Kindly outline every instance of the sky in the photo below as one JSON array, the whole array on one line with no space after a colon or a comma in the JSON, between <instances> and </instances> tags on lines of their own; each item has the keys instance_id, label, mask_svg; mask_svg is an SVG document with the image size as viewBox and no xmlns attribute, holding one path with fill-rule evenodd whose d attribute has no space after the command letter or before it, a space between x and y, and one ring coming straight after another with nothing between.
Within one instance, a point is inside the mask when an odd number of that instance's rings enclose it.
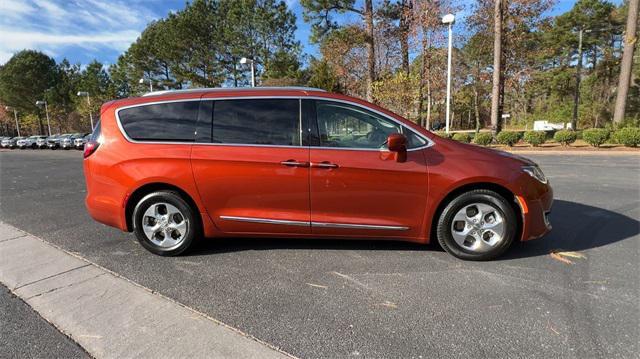
<instances>
[{"instance_id":1,"label":"sky","mask_svg":"<svg viewBox=\"0 0 640 359\"><path fill-rule=\"evenodd\" d=\"M34 49L44 52L58 61L67 58L70 62L85 65L95 59L106 65L116 62L118 57L135 40L150 21L161 18L184 7L185 0L0 0L0 65L8 61L15 52L25 49ZM303 21L302 10L298 0L284 0L297 17L297 26L296 37L302 45L306 54L317 55L317 47L309 43L310 26ZM550 15L563 13L573 6L576 0L559 0ZM613 0L618 5L623 0ZM462 27L459 21L455 27Z\"/></svg>"}]
</instances>

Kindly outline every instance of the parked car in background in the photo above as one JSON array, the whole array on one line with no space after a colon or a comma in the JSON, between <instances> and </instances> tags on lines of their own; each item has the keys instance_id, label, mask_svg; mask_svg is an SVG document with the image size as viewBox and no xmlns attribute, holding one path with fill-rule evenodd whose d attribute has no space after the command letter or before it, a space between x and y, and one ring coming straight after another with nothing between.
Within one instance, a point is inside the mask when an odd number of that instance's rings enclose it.
<instances>
[{"instance_id":1,"label":"parked car in background","mask_svg":"<svg viewBox=\"0 0 640 359\"><path fill-rule=\"evenodd\" d=\"M25 137L19 136L21 137L15 137L3 140L2 143L2 147L4 148L8 148L13 149L17 147L17 141L18 141L24 138Z\"/></svg>"},{"instance_id":2,"label":"parked car in background","mask_svg":"<svg viewBox=\"0 0 640 359\"><path fill-rule=\"evenodd\" d=\"M63 135L52 135L47 138L47 148L50 149L54 150L60 147L60 137Z\"/></svg>"},{"instance_id":3,"label":"parked car in background","mask_svg":"<svg viewBox=\"0 0 640 359\"><path fill-rule=\"evenodd\" d=\"M31 136L26 138L20 139L22 140L17 141L17 147L21 149L32 148L32 149L36 149L37 147L37 143L38 139L43 139L47 137L45 136L37 135L35 136Z\"/></svg>"},{"instance_id":4,"label":"parked car in background","mask_svg":"<svg viewBox=\"0 0 640 359\"><path fill-rule=\"evenodd\" d=\"M74 140L74 147L78 150L83 150L85 145L91 136L91 134L87 134L82 137L79 137Z\"/></svg>"},{"instance_id":5,"label":"parked car in background","mask_svg":"<svg viewBox=\"0 0 640 359\"><path fill-rule=\"evenodd\" d=\"M36 148L40 149L47 148L47 143L48 137L46 136L42 136L36 140Z\"/></svg>"},{"instance_id":6,"label":"parked car in background","mask_svg":"<svg viewBox=\"0 0 640 359\"><path fill-rule=\"evenodd\" d=\"M4 136L0 136L0 148L4 148L4 145L1 143L4 141L10 139L10 137Z\"/></svg>"},{"instance_id":7,"label":"parked car in background","mask_svg":"<svg viewBox=\"0 0 640 359\"><path fill-rule=\"evenodd\" d=\"M75 145L75 140L78 138L82 138L84 135L80 133L75 133L73 134L69 134L63 135L60 139L60 148L67 150L72 149Z\"/></svg>"},{"instance_id":8,"label":"parked car in background","mask_svg":"<svg viewBox=\"0 0 640 359\"><path fill-rule=\"evenodd\" d=\"M134 233L143 247L158 255L179 255L201 237L255 237L393 239L422 243L437 242L449 253L461 259L486 260L500 256L512 243L542 237L552 228L548 220L554 193L540 168L530 160L508 153L442 138L383 108L359 99L315 89L265 88L244 89L207 89L159 92L146 97L116 100L102 106L101 119L84 150L84 170L87 187L86 207L96 221Z\"/></svg>"}]
</instances>

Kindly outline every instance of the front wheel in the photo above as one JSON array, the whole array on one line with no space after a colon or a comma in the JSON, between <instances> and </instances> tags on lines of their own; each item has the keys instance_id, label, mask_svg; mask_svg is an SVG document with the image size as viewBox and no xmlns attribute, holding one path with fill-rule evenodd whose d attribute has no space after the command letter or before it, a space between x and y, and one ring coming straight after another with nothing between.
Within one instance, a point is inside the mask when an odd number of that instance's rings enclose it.
<instances>
[{"instance_id":1,"label":"front wheel","mask_svg":"<svg viewBox=\"0 0 640 359\"><path fill-rule=\"evenodd\" d=\"M152 253L163 256L175 256L183 253L190 247L199 230L198 223L195 216L196 212L178 193L170 191L158 191L143 197L136 206L133 212L134 233L141 245Z\"/></svg>"},{"instance_id":2,"label":"front wheel","mask_svg":"<svg viewBox=\"0 0 640 359\"><path fill-rule=\"evenodd\" d=\"M489 260L500 256L512 243L516 234L517 222L514 210L504 197L493 191L487 190L474 190L456 197L446 206L439 218L437 226L437 236L439 244L449 253L459 258L467 260Z\"/></svg>"}]
</instances>

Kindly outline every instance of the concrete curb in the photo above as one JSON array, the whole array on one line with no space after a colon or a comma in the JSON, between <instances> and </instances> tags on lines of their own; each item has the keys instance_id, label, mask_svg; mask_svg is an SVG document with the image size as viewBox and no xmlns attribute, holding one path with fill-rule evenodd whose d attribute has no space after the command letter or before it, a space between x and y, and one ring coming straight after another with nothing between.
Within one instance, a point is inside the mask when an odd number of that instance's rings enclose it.
<instances>
[{"instance_id":1,"label":"concrete curb","mask_svg":"<svg viewBox=\"0 0 640 359\"><path fill-rule=\"evenodd\" d=\"M44 318L80 345L91 355L98 358L140 357L253 358L292 358L293 356L227 325L117 275L83 258L65 251L13 227L0 222L0 281L35 310Z\"/></svg>"},{"instance_id":2,"label":"concrete curb","mask_svg":"<svg viewBox=\"0 0 640 359\"><path fill-rule=\"evenodd\" d=\"M563 151L555 150L517 150L499 149L509 153L518 154L528 154L551 155L596 155L600 156L611 155L627 155L625 156L634 155L640 155L640 151L598 151L576 150Z\"/></svg>"}]
</instances>

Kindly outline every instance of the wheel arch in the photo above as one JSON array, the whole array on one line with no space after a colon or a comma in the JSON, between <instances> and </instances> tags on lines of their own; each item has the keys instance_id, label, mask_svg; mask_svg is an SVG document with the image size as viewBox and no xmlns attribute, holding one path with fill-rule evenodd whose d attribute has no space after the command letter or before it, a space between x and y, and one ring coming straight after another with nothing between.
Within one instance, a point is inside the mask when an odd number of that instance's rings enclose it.
<instances>
[{"instance_id":1,"label":"wheel arch","mask_svg":"<svg viewBox=\"0 0 640 359\"><path fill-rule=\"evenodd\" d=\"M155 182L142 185L131 193L126 200L125 207L125 212L126 228L129 233L133 231L132 215L136 205L144 196L157 191L173 191L178 193L193 209L199 222L201 229L203 224L202 215L200 210L197 204L189 193L174 185L161 182Z\"/></svg>"},{"instance_id":2,"label":"wheel arch","mask_svg":"<svg viewBox=\"0 0 640 359\"><path fill-rule=\"evenodd\" d=\"M476 182L472 183L468 183L455 188L448 192L439 203L431 219L429 235L429 241L436 238L437 223L439 218L447 204L460 195L469 191L481 189L494 191L506 199L513 209L517 220L516 239L520 239L522 236L523 224L524 219L522 209L517 201L516 196L511 190L501 185L490 182Z\"/></svg>"}]
</instances>

